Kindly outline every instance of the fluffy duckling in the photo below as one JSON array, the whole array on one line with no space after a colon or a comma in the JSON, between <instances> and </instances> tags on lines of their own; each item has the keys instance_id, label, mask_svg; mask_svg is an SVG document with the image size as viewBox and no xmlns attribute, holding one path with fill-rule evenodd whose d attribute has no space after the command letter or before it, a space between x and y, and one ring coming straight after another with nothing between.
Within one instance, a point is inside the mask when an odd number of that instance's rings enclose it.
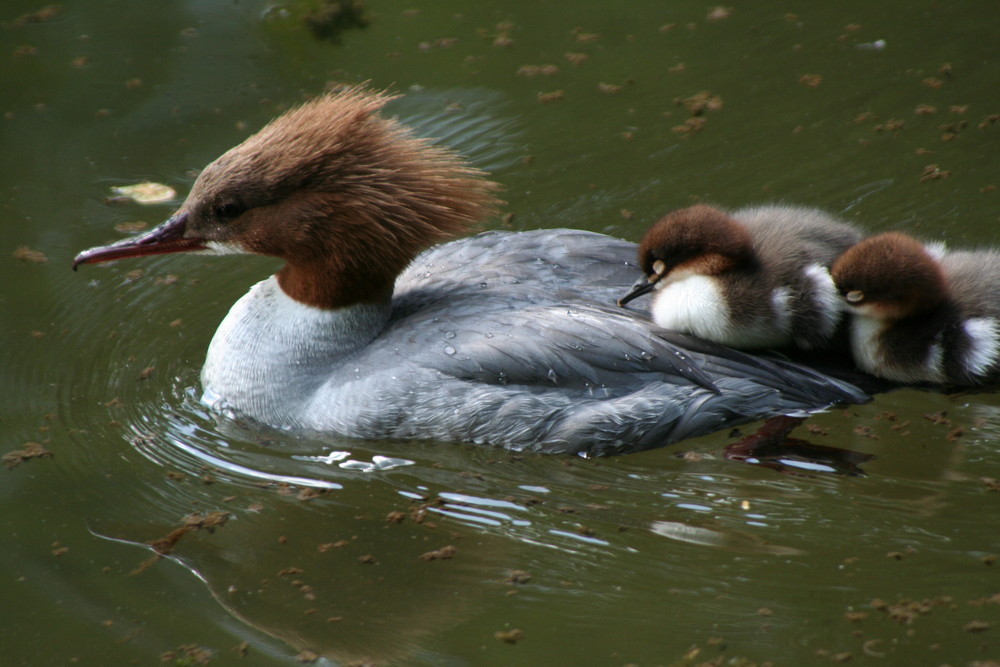
<instances>
[{"instance_id":1,"label":"fluffy duckling","mask_svg":"<svg viewBox=\"0 0 1000 667\"><path fill-rule=\"evenodd\" d=\"M843 311L828 268L841 253L862 238L856 228L816 209L781 205L745 208L730 213L708 205L697 205L671 212L649 230L640 244L638 258L645 275L618 303L622 305L647 292L654 291L651 315L656 324L739 349L757 349L796 346L805 350L826 347L834 336Z\"/></svg>"},{"instance_id":2,"label":"fluffy duckling","mask_svg":"<svg viewBox=\"0 0 1000 667\"><path fill-rule=\"evenodd\" d=\"M867 239L848 250L835 263L831 272L852 316L850 327L851 346L855 361L860 368L876 376L903 383L930 383L970 386L996 382L1000 377L1000 252L993 250L946 252L942 246L928 246L902 233L888 232Z\"/></svg>"}]
</instances>

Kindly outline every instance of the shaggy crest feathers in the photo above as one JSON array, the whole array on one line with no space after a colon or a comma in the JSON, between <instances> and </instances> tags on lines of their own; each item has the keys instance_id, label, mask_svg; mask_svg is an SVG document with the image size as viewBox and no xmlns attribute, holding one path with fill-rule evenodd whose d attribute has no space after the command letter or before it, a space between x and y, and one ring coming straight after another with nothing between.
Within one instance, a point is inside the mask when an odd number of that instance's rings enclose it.
<instances>
[{"instance_id":1,"label":"shaggy crest feathers","mask_svg":"<svg viewBox=\"0 0 1000 667\"><path fill-rule=\"evenodd\" d=\"M209 239L239 247L250 252L279 257L289 262L278 276L284 290L299 301L321 307L337 307L352 302L385 299L397 274L424 248L469 230L494 212L500 201L493 195L499 187L449 149L414 136L407 127L378 113L394 96L357 86L319 97L283 114L204 169L183 207L191 212L192 227ZM235 213L232 220L219 219L226 212ZM344 248L344 252L329 254L330 247Z\"/></svg>"}]
</instances>

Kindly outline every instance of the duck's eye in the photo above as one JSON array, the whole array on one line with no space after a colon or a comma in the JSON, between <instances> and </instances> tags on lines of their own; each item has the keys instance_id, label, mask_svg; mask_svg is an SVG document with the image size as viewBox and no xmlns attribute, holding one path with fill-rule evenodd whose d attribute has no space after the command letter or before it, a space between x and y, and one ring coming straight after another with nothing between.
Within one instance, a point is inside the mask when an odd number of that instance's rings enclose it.
<instances>
[{"instance_id":1,"label":"duck's eye","mask_svg":"<svg viewBox=\"0 0 1000 667\"><path fill-rule=\"evenodd\" d=\"M859 290L852 290L845 293L845 298L848 303L854 304L858 304L864 301L865 295L863 291Z\"/></svg>"},{"instance_id":2,"label":"duck's eye","mask_svg":"<svg viewBox=\"0 0 1000 667\"><path fill-rule=\"evenodd\" d=\"M217 220L221 222L229 222L239 217L245 211L245 207L241 204L236 202L227 202L218 205L213 209L213 213Z\"/></svg>"}]
</instances>

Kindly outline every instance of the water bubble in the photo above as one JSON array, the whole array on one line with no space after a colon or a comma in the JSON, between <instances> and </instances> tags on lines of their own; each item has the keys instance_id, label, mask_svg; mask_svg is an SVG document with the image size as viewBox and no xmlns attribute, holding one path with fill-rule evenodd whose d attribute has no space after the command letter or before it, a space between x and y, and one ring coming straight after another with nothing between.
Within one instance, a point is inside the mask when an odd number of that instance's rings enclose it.
<instances>
[{"instance_id":1,"label":"water bubble","mask_svg":"<svg viewBox=\"0 0 1000 667\"><path fill-rule=\"evenodd\" d=\"M880 51L886 48L887 44L884 39L879 39L872 42L858 44L857 47L860 50L869 50Z\"/></svg>"},{"instance_id":2,"label":"water bubble","mask_svg":"<svg viewBox=\"0 0 1000 667\"><path fill-rule=\"evenodd\" d=\"M447 344L444 348L444 352L449 355L453 355L456 354L456 349L452 346Z\"/></svg>"}]
</instances>

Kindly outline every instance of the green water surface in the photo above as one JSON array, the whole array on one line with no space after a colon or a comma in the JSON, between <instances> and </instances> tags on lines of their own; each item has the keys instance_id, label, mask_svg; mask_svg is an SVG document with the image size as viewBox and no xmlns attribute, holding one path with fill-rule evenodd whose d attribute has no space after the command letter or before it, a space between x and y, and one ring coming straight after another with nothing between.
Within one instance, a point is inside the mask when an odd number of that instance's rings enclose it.
<instances>
[{"instance_id":1,"label":"green water surface","mask_svg":"<svg viewBox=\"0 0 1000 667\"><path fill-rule=\"evenodd\" d=\"M338 82L363 82L406 94L388 112L466 153L504 185L505 216L489 227L581 227L635 240L665 211L701 200L734 207L775 200L821 207L874 231L898 229L964 247L1000 242L1000 21L993 1L739 2L721 8L685 1L368 2L369 22L330 41L312 35L302 18L320 2L66 2L52 9L24 0L5 0L0 18L0 453L38 443L51 453L0 473L0 665L300 664L453 665L988 665L1000 660L1000 398L989 392L950 395L909 389L879 396L872 404L818 415L795 434L820 444L873 454L861 477L783 473L721 458L734 435L723 433L640 454L599 461L526 455L454 444L313 440L242 431L200 407L198 375L209 338L233 301L278 266L264 258L169 256L69 270L77 251L122 237L121 223L159 223L178 203L108 205L110 187L151 179L186 193L198 169L284 109ZM172 557L156 561L146 543L173 539ZM701 94L711 106L694 116L683 101Z\"/></svg>"}]
</instances>

